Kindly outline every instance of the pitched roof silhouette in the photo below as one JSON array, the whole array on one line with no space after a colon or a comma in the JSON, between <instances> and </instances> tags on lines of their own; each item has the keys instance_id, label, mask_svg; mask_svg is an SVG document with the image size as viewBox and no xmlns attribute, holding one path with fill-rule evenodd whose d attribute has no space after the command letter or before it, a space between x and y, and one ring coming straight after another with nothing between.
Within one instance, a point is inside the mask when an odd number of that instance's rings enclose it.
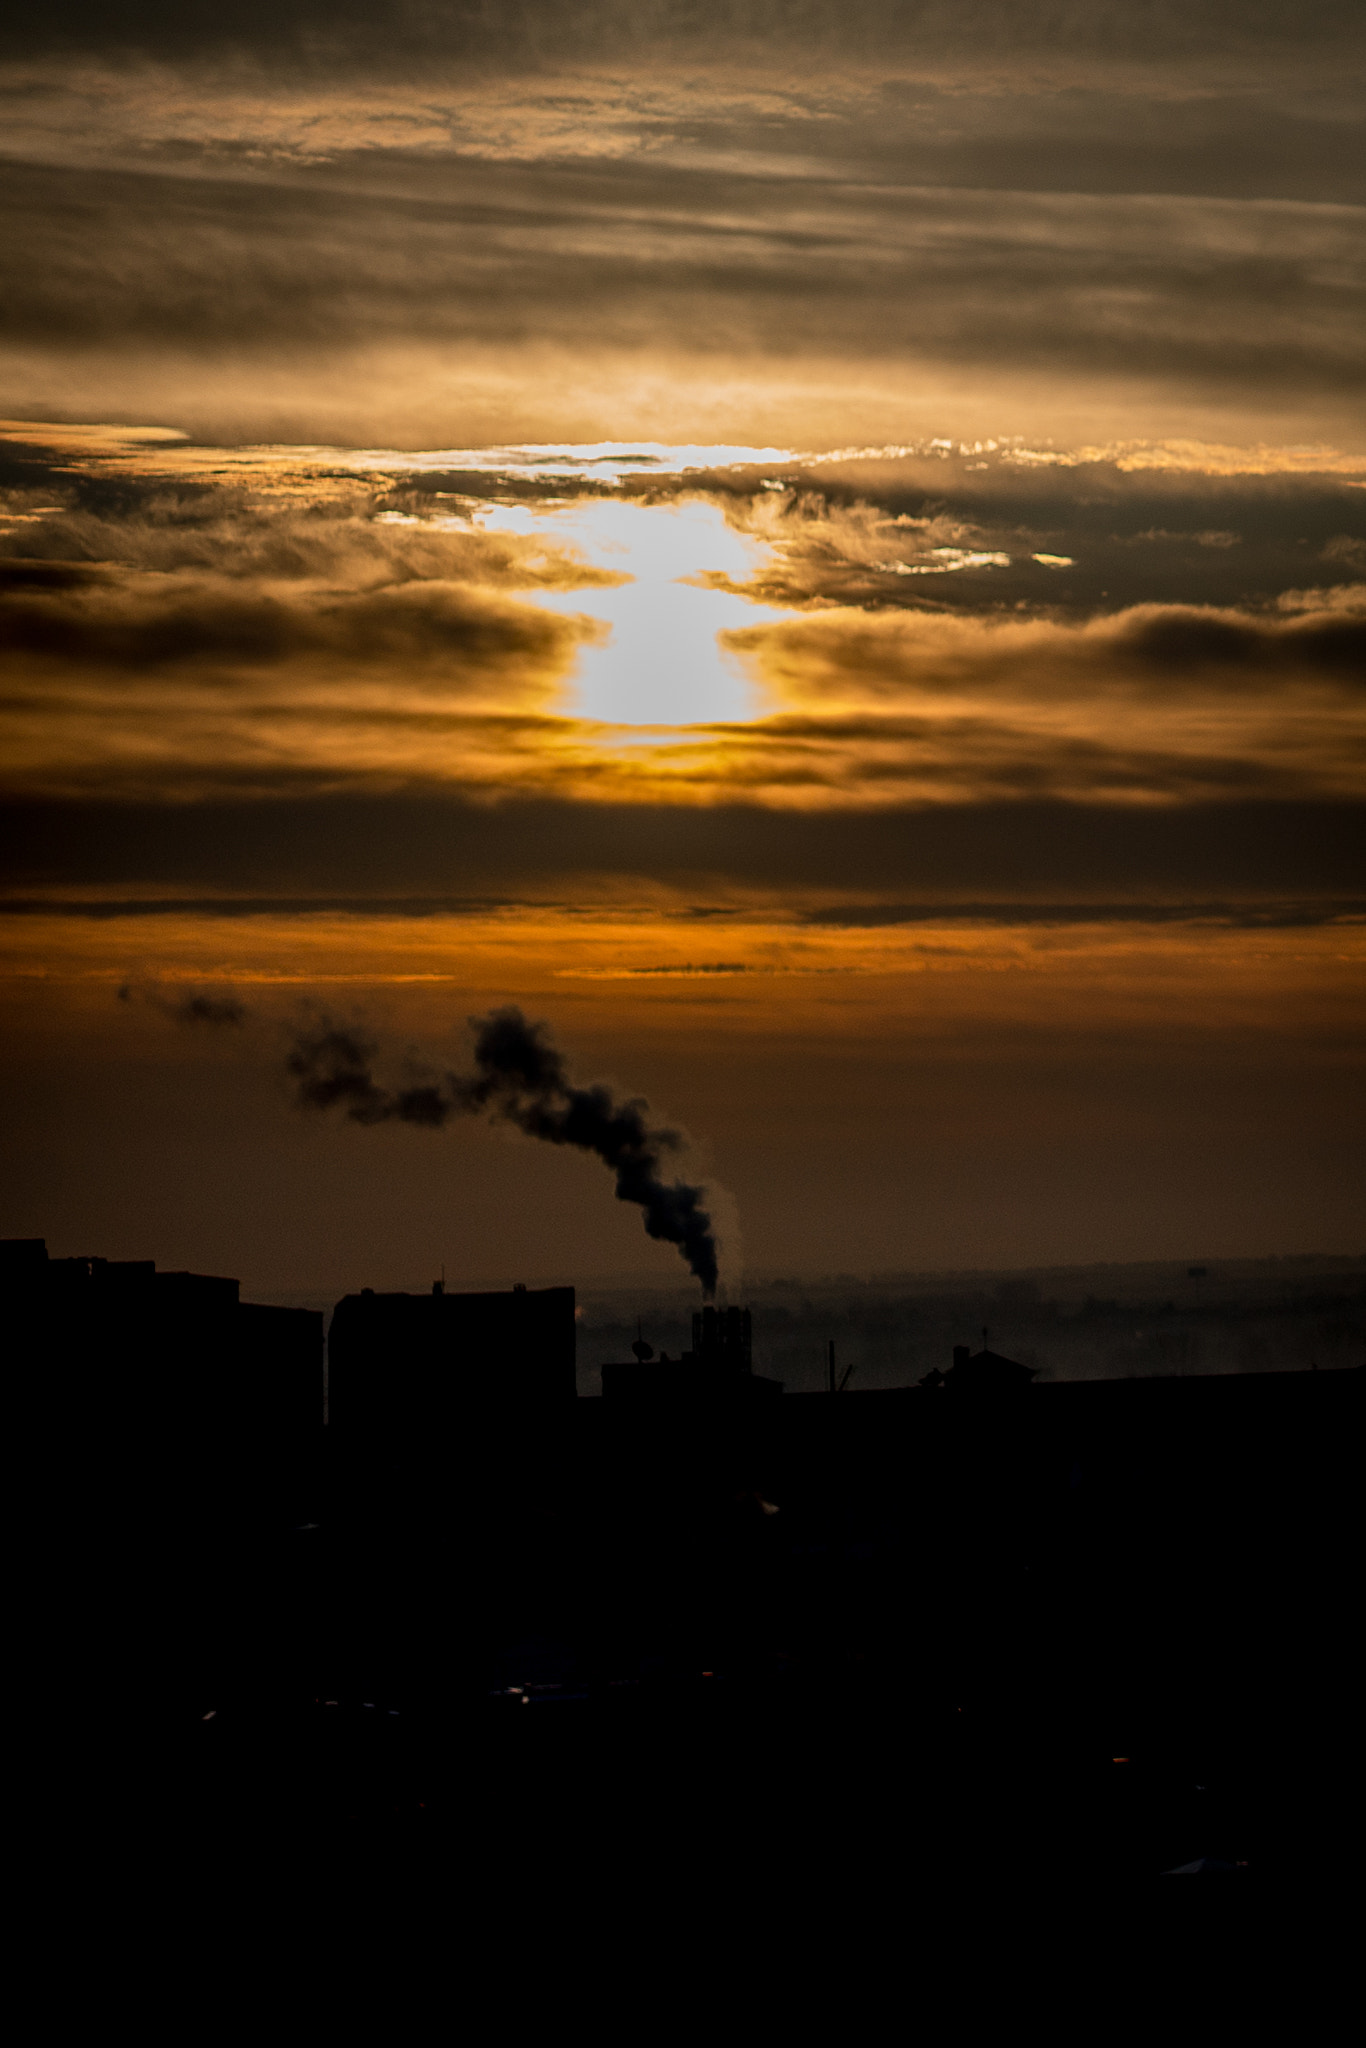
<instances>
[{"instance_id":1,"label":"pitched roof silhouette","mask_svg":"<svg viewBox=\"0 0 1366 2048\"><path fill-rule=\"evenodd\" d=\"M986 1348L972 1355L966 1346L956 1346L954 1352L954 1362L947 1374L936 1369L923 1376L919 1384L928 1387L949 1387L968 1392L994 1392L1027 1386L1036 1375L1036 1370Z\"/></svg>"}]
</instances>

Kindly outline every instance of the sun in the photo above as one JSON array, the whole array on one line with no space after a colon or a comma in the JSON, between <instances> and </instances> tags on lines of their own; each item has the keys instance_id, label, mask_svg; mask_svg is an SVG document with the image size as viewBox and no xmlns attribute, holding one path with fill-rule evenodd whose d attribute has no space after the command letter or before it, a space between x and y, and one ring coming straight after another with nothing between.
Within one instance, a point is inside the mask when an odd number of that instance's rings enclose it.
<instances>
[{"instance_id":1,"label":"sun","mask_svg":"<svg viewBox=\"0 0 1366 2048\"><path fill-rule=\"evenodd\" d=\"M738 660L726 652L718 637L728 629L782 616L778 611L701 580L712 574L746 581L770 550L729 527L719 506L698 498L659 506L603 498L544 507L494 506L479 518L484 529L518 533L551 532L558 541L575 544L594 565L624 573L630 580L613 586L536 594L534 601L550 609L594 616L610 629L603 642L582 648L573 682L576 714L587 720L620 726L675 727L749 719L758 714L757 692Z\"/></svg>"}]
</instances>

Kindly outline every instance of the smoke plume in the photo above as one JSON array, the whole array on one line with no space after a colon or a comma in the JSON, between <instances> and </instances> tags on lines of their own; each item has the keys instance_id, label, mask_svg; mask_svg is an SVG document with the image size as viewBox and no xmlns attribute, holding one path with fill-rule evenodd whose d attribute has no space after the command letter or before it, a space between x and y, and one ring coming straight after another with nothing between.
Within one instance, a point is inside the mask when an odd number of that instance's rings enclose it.
<instances>
[{"instance_id":1,"label":"smoke plume","mask_svg":"<svg viewBox=\"0 0 1366 2048\"><path fill-rule=\"evenodd\" d=\"M246 1023L248 1015L247 1007L234 995L194 992L172 998L157 984L139 986L127 982L116 991L121 1002L131 1003L139 996L151 1006L180 1023L188 1025L206 1025L211 1027L240 1026Z\"/></svg>"},{"instance_id":2,"label":"smoke plume","mask_svg":"<svg viewBox=\"0 0 1366 2048\"><path fill-rule=\"evenodd\" d=\"M676 1246L708 1296L716 1292L719 1249L701 1187L664 1177L664 1161L684 1143L678 1132L650 1124L648 1103L639 1098L620 1101L606 1085L574 1086L544 1026L531 1023L511 1005L470 1021L475 1031L474 1072L470 1075L415 1073L407 1086L389 1087L375 1079L378 1044L361 1030L323 1020L297 1037L287 1059L299 1106L324 1111L339 1108L350 1119L367 1126L393 1120L438 1128L458 1114L487 1114L541 1140L595 1153L614 1174L617 1199L640 1206L647 1235Z\"/></svg>"},{"instance_id":3,"label":"smoke plume","mask_svg":"<svg viewBox=\"0 0 1366 2048\"><path fill-rule=\"evenodd\" d=\"M376 1082L372 1066L380 1051L377 1043L357 1028L337 1026L324 1018L313 1030L299 1033L287 1057L286 1067L296 1084L297 1105L322 1111L340 1107L350 1119L366 1126L394 1120L439 1128L464 1105L454 1076L423 1078L404 1088L390 1089Z\"/></svg>"}]
</instances>

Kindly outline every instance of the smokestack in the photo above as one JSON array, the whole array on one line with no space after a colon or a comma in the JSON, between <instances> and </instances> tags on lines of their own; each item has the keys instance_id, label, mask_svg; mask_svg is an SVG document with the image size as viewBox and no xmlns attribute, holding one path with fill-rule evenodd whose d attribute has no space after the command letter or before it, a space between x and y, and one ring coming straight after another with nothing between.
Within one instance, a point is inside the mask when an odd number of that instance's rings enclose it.
<instances>
[{"instance_id":1,"label":"smokestack","mask_svg":"<svg viewBox=\"0 0 1366 2048\"><path fill-rule=\"evenodd\" d=\"M694 1312L692 1319L693 1356L728 1365L746 1373L752 1371L752 1327L750 1310L733 1306L720 1310L708 1305L704 1310Z\"/></svg>"}]
</instances>

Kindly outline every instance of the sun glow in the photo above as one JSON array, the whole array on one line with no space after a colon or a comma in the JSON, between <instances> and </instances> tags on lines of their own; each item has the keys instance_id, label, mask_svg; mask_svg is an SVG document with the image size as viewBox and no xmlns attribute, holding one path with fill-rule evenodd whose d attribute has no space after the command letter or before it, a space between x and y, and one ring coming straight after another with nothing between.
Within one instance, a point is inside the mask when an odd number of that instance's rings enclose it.
<instances>
[{"instance_id":1,"label":"sun glow","mask_svg":"<svg viewBox=\"0 0 1366 2048\"><path fill-rule=\"evenodd\" d=\"M575 680L578 716L614 725L675 726L748 719L759 714L758 692L737 659L722 648L718 636L726 630L780 619L784 613L706 583L708 575L747 579L772 551L732 529L717 506L698 500L659 506L603 498L544 509L494 505L478 520L483 529L527 535L544 531L579 548L594 565L630 577L616 586L536 594L535 602L549 609L595 617L610 628L605 641L581 648Z\"/></svg>"}]
</instances>

